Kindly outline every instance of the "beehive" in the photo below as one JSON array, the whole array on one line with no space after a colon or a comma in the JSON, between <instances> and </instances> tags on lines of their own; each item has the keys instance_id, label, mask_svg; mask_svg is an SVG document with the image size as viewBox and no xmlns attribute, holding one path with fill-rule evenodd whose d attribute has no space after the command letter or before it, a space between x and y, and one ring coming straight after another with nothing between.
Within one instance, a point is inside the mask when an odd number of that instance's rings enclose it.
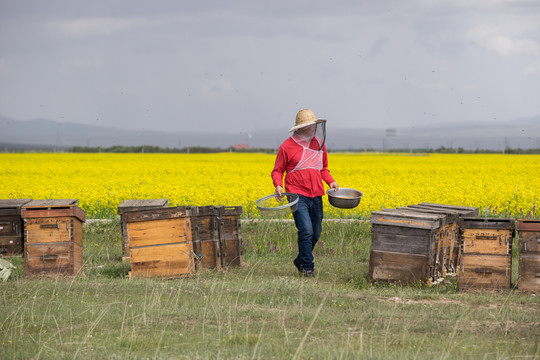
<instances>
[{"instance_id":1,"label":"beehive","mask_svg":"<svg viewBox=\"0 0 540 360\"><path fill-rule=\"evenodd\" d=\"M384 209L371 214L370 221L372 225L371 236L371 248L368 278L372 281L382 280L387 281L398 281L404 283L417 283L428 284L438 279L435 255L435 249L438 235L445 224L446 217L441 214L432 214L393 209Z\"/></svg>"},{"instance_id":2,"label":"beehive","mask_svg":"<svg viewBox=\"0 0 540 360\"><path fill-rule=\"evenodd\" d=\"M21 207L25 204L31 201L31 199L8 199L4 200L0 200L0 256L4 256L6 257L16 255L23 255L23 224L21 216Z\"/></svg>"},{"instance_id":3,"label":"beehive","mask_svg":"<svg viewBox=\"0 0 540 360\"><path fill-rule=\"evenodd\" d=\"M452 235L453 235L451 230L455 221L454 217L445 210L437 209L427 209L410 206L408 207L399 207L396 209L419 214L435 214L443 216L441 227L437 229L435 241L435 249L434 260L435 264L436 278L442 278L453 271L447 265L450 254L450 246L453 245Z\"/></svg>"},{"instance_id":4,"label":"beehive","mask_svg":"<svg viewBox=\"0 0 540 360\"><path fill-rule=\"evenodd\" d=\"M148 210L162 208L166 208L168 205L168 199L137 199L135 200L124 200L118 207L117 212L120 216L121 222L122 246L122 256L124 261L129 261L129 245L128 238L126 234L126 223L124 219L124 215L126 212L133 211Z\"/></svg>"},{"instance_id":5,"label":"beehive","mask_svg":"<svg viewBox=\"0 0 540 360\"><path fill-rule=\"evenodd\" d=\"M536 292L540 292L540 220L521 219L517 221L517 229L519 236L519 268L518 289L521 291Z\"/></svg>"},{"instance_id":6,"label":"beehive","mask_svg":"<svg viewBox=\"0 0 540 360\"><path fill-rule=\"evenodd\" d=\"M85 212L78 207L76 199L61 199L59 200L33 200L23 205L21 214L24 224L24 246L25 276L44 275L78 275L82 270L82 252L83 248L82 231L82 225L85 221Z\"/></svg>"},{"instance_id":7,"label":"beehive","mask_svg":"<svg viewBox=\"0 0 540 360\"><path fill-rule=\"evenodd\" d=\"M459 290L474 289L509 289L511 284L512 244L515 231L515 220L500 218L483 218L474 217L460 219L461 247L459 270Z\"/></svg>"},{"instance_id":8,"label":"beehive","mask_svg":"<svg viewBox=\"0 0 540 360\"><path fill-rule=\"evenodd\" d=\"M130 278L144 278L157 277L174 278L189 275L195 272L196 255L193 250L191 226L191 207L170 207L172 208L132 211L124 213L124 219L126 223L126 229L130 250L131 270L129 274Z\"/></svg>"}]
</instances>

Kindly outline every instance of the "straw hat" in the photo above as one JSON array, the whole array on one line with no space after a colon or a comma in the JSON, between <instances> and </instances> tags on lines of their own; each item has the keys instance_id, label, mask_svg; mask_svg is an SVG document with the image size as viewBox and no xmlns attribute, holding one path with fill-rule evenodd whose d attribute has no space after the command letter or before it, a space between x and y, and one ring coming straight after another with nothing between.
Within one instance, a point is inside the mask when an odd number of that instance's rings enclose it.
<instances>
[{"instance_id":1,"label":"straw hat","mask_svg":"<svg viewBox=\"0 0 540 360\"><path fill-rule=\"evenodd\" d=\"M289 132L292 132L304 127L322 122L324 121L322 120L318 120L310 109L303 109L298 112L296 116L296 121L295 126L290 129Z\"/></svg>"}]
</instances>

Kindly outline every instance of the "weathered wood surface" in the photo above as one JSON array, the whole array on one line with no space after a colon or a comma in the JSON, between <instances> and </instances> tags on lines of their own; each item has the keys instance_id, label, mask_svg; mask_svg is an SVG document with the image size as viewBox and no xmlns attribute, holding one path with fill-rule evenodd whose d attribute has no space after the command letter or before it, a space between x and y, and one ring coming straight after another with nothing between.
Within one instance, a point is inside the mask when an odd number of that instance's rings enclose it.
<instances>
[{"instance_id":1,"label":"weathered wood surface","mask_svg":"<svg viewBox=\"0 0 540 360\"><path fill-rule=\"evenodd\" d=\"M385 225L373 224L371 232L371 249L375 250L399 253L423 255L433 257L435 253L435 241L436 231L428 229L402 227L391 225Z\"/></svg>"},{"instance_id":2,"label":"weathered wood surface","mask_svg":"<svg viewBox=\"0 0 540 360\"><path fill-rule=\"evenodd\" d=\"M520 251L520 255L535 255L540 256L540 220L517 220L517 228L519 235Z\"/></svg>"},{"instance_id":3,"label":"weathered wood surface","mask_svg":"<svg viewBox=\"0 0 540 360\"><path fill-rule=\"evenodd\" d=\"M368 277L370 281L382 281L399 282L409 284L416 283L425 284L431 281L431 275L430 260L427 256L390 252L371 250Z\"/></svg>"},{"instance_id":4,"label":"weathered wood surface","mask_svg":"<svg viewBox=\"0 0 540 360\"><path fill-rule=\"evenodd\" d=\"M23 254L23 239L21 234L14 236L0 236L0 255L4 257L8 257Z\"/></svg>"},{"instance_id":5,"label":"weathered wood surface","mask_svg":"<svg viewBox=\"0 0 540 360\"><path fill-rule=\"evenodd\" d=\"M183 206L179 207L173 207L158 209L152 209L136 211L131 211L123 213L124 221L128 223L134 222L158 220L187 217L191 216L191 207L187 206Z\"/></svg>"},{"instance_id":6,"label":"weathered wood surface","mask_svg":"<svg viewBox=\"0 0 540 360\"><path fill-rule=\"evenodd\" d=\"M513 230L497 229L492 229L484 228L480 229L476 228L470 229L461 229L461 254L467 254L471 253L481 254L506 255L511 254L513 239Z\"/></svg>"},{"instance_id":7,"label":"weathered wood surface","mask_svg":"<svg viewBox=\"0 0 540 360\"><path fill-rule=\"evenodd\" d=\"M21 217L26 219L33 218L44 218L67 217L75 217L84 223L86 220L85 213L82 209L77 206L73 206L65 208L52 208L48 209L40 208L22 208Z\"/></svg>"},{"instance_id":8,"label":"weathered wood surface","mask_svg":"<svg viewBox=\"0 0 540 360\"><path fill-rule=\"evenodd\" d=\"M183 242L191 242L192 236L190 218L183 217L185 218L175 218L158 220L154 220L143 222L139 222L127 223L127 235L130 251L135 247L167 244Z\"/></svg>"},{"instance_id":9,"label":"weathered wood surface","mask_svg":"<svg viewBox=\"0 0 540 360\"><path fill-rule=\"evenodd\" d=\"M166 208L168 205L168 199L134 199L130 200L125 200L120 204L118 205L117 212L118 214L122 214L127 211L137 211L150 209L155 208Z\"/></svg>"},{"instance_id":10,"label":"weathered wood surface","mask_svg":"<svg viewBox=\"0 0 540 360\"><path fill-rule=\"evenodd\" d=\"M223 266L239 266L243 265L243 240L242 236L240 216L242 212L242 206L236 206L234 207L223 207L221 222L220 238L222 246L221 246Z\"/></svg>"},{"instance_id":11,"label":"weathered wood surface","mask_svg":"<svg viewBox=\"0 0 540 360\"><path fill-rule=\"evenodd\" d=\"M164 208L168 207L168 199L136 199L132 200L125 200L118 206L117 213L120 214L121 222L122 248L122 255L124 260L129 260L130 253L129 246L129 241L127 235L127 230L126 226L127 224L125 220L124 213L130 211L137 211Z\"/></svg>"},{"instance_id":12,"label":"weathered wood surface","mask_svg":"<svg viewBox=\"0 0 540 360\"><path fill-rule=\"evenodd\" d=\"M460 216L460 212L454 209L444 208L440 207L436 207L425 205L410 205L403 208L404 209L410 209L425 212L427 213L444 214L447 216L447 222L450 223L457 222ZM398 209L402 209L401 207L398 207Z\"/></svg>"},{"instance_id":13,"label":"weathered wood surface","mask_svg":"<svg viewBox=\"0 0 540 360\"><path fill-rule=\"evenodd\" d=\"M4 216L0 217L0 237L7 236L16 236L21 234L21 228L22 220L20 216L14 215L16 216Z\"/></svg>"},{"instance_id":14,"label":"weathered wood surface","mask_svg":"<svg viewBox=\"0 0 540 360\"><path fill-rule=\"evenodd\" d=\"M213 206L204 206L202 207L192 207L191 223L192 231L192 235L194 250L199 259L196 265L198 267L213 269L222 269L222 259L219 239L218 219L219 209Z\"/></svg>"},{"instance_id":15,"label":"weathered wood surface","mask_svg":"<svg viewBox=\"0 0 540 360\"><path fill-rule=\"evenodd\" d=\"M78 275L82 270L82 247L73 242L65 243L54 243L26 244L24 253L25 271L25 276L28 277L43 275L49 276L62 275Z\"/></svg>"},{"instance_id":16,"label":"weathered wood surface","mask_svg":"<svg viewBox=\"0 0 540 360\"><path fill-rule=\"evenodd\" d=\"M518 231L527 232L536 232L540 233L540 220L530 219L518 219L516 225L516 227Z\"/></svg>"},{"instance_id":17,"label":"weathered wood surface","mask_svg":"<svg viewBox=\"0 0 540 360\"><path fill-rule=\"evenodd\" d=\"M509 289L511 278L511 255L488 255L466 254L462 254L460 260L458 290L477 289Z\"/></svg>"},{"instance_id":18,"label":"weathered wood surface","mask_svg":"<svg viewBox=\"0 0 540 360\"><path fill-rule=\"evenodd\" d=\"M446 209L454 210L459 212L460 216L469 217L474 217L478 216L479 212L479 208L477 207L470 207L464 206L450 205L433 203L423 202L418 204L419 205L432 207Z\"/></svg>"},{"instance_id":19,"label":"weathered wood surface","mask_svg":"<svg viewBox=\"0 0 540 360\"><path fill-rule=\"evenodd\" d=\"M515 231L515 219L511 218L489 218L469 217L465 217L460 219L459 224L461 230L466 229L499 229L510 230Z\"/></svg>"},{"instance_id":20,"label":"weathered wood surface","mask_svg":"<svg viewBox=\"0 0 540 360\"><path fill-rule=\"evenodd\" d=\"M521 255L519 258L519 266L518 289L521 291L528 291L533 292L540 293L540 256L536 255Z\"/></svg>"},{"instance_id":21,"label":"weathered wood surface","mask_svg":"<svg viewBox=\"0 0 540 360\"><path fill-rule=\"evenodd\" d=\"M148 246L131 248L131 270L129 274L129 278L142 278L161 277L172 278L184 276L194 273L195 269L195 258L191 242L155 246Z\"/></svg>"},{"instance_id":22,"label":"weathered wood surface","mask_svg":"<svg viewBox=\"0 0 540 360\"><path fill-rule=\"evenodd\" d=\"M21 207L25 204L31 201L31 199L0 199L0 219L5 216L20 216L21 212Z\"/></svg>"},{"instance_id":23,"label":"weathered wood surface","mask_svg":"<svg viewBox=\"0 0 540 360\"><path fill-rule=\"evenodd\" d=\"M82 246L82 222L73 217L59 217L55 218L30 218L25 220L24 238L25 244L49 243L58 242L74 242L81 246Z\"/></svg>"},{"instance_id":24,"label":"weathered wood surface","mask_svg":"<svg viewBox=\"0 0 540 360\"><path fill-rule=\"evenodd\" d=\"M435 229L440 228L443 224L445 217L444 215L422 213L418 213L413 211L409 211L393 209L382 209L382 210L371 213L370 220L371 224L381 224L424 229Z\"/></svg>"},{"instance_id":25,"label":"weathered wood surface","mask_svg":"<svg viewBox=\"0 0 540 360\"><path fill-rule=\"evenodd\" d=\"M77 206L79 201L76 199L50 199L48 200L33 200L25 204L21 207L30 209L33 208L43 208L45 209L50 208L54 208L61 207L59 208Z\"/></svg>"}]
</instances>

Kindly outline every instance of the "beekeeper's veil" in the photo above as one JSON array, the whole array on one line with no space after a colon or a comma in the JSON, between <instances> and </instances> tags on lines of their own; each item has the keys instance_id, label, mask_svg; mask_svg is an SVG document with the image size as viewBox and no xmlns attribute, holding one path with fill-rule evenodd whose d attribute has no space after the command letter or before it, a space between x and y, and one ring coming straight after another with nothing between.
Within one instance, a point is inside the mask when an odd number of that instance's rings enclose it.
<instances>
[{"instance_id":1,"label":"beekeeper's veil","mask_svg":"<svg viewBox=\"0 0 540 360\"><path fill-rule=\"evenodd\" d=\"M290 129L289 132L293 132L292 137L297 143L305 148L309 148L311 150L322 151L325 142L326 134L326 120L317 119L312 111L308 109L303 109L297 113L295 126Z\"/></svg>"}]
</instances>

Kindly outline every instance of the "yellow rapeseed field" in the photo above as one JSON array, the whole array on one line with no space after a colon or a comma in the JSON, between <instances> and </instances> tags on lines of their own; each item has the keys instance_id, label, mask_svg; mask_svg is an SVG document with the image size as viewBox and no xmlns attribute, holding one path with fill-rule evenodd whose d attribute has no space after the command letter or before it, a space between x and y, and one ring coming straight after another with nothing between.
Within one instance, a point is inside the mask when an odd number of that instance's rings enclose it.
<instances>
[{"instance_id":1,"label":"yellow rapeseed field","mask_svg":"<svg viewBox=\"0 0 540 360\"><path fill-rule=\"evenodd\" d=\"M0 199L28 198L37 199L77 199L89 218L106 218L114 216L118 205L125 199L145 199L168 198L170 206L181 205L242 205L246 217L260 217L255 204L256 200L274 192L270 175L276 155L227 153L213 154L57 154L23 153L19 154L0 154ZM497 215L519 217L530 215L537 217L537 205L540 201L540 155L461 155L329 154L330 170L340 186L358 189L364 193L360 206L352 210L342 210L331 207L325 199L325 218L355 218L369 216L370 212L385 207L395 207L424 202L429 202L480 207L483 212Z\"/></svg>"}]
</instances>

